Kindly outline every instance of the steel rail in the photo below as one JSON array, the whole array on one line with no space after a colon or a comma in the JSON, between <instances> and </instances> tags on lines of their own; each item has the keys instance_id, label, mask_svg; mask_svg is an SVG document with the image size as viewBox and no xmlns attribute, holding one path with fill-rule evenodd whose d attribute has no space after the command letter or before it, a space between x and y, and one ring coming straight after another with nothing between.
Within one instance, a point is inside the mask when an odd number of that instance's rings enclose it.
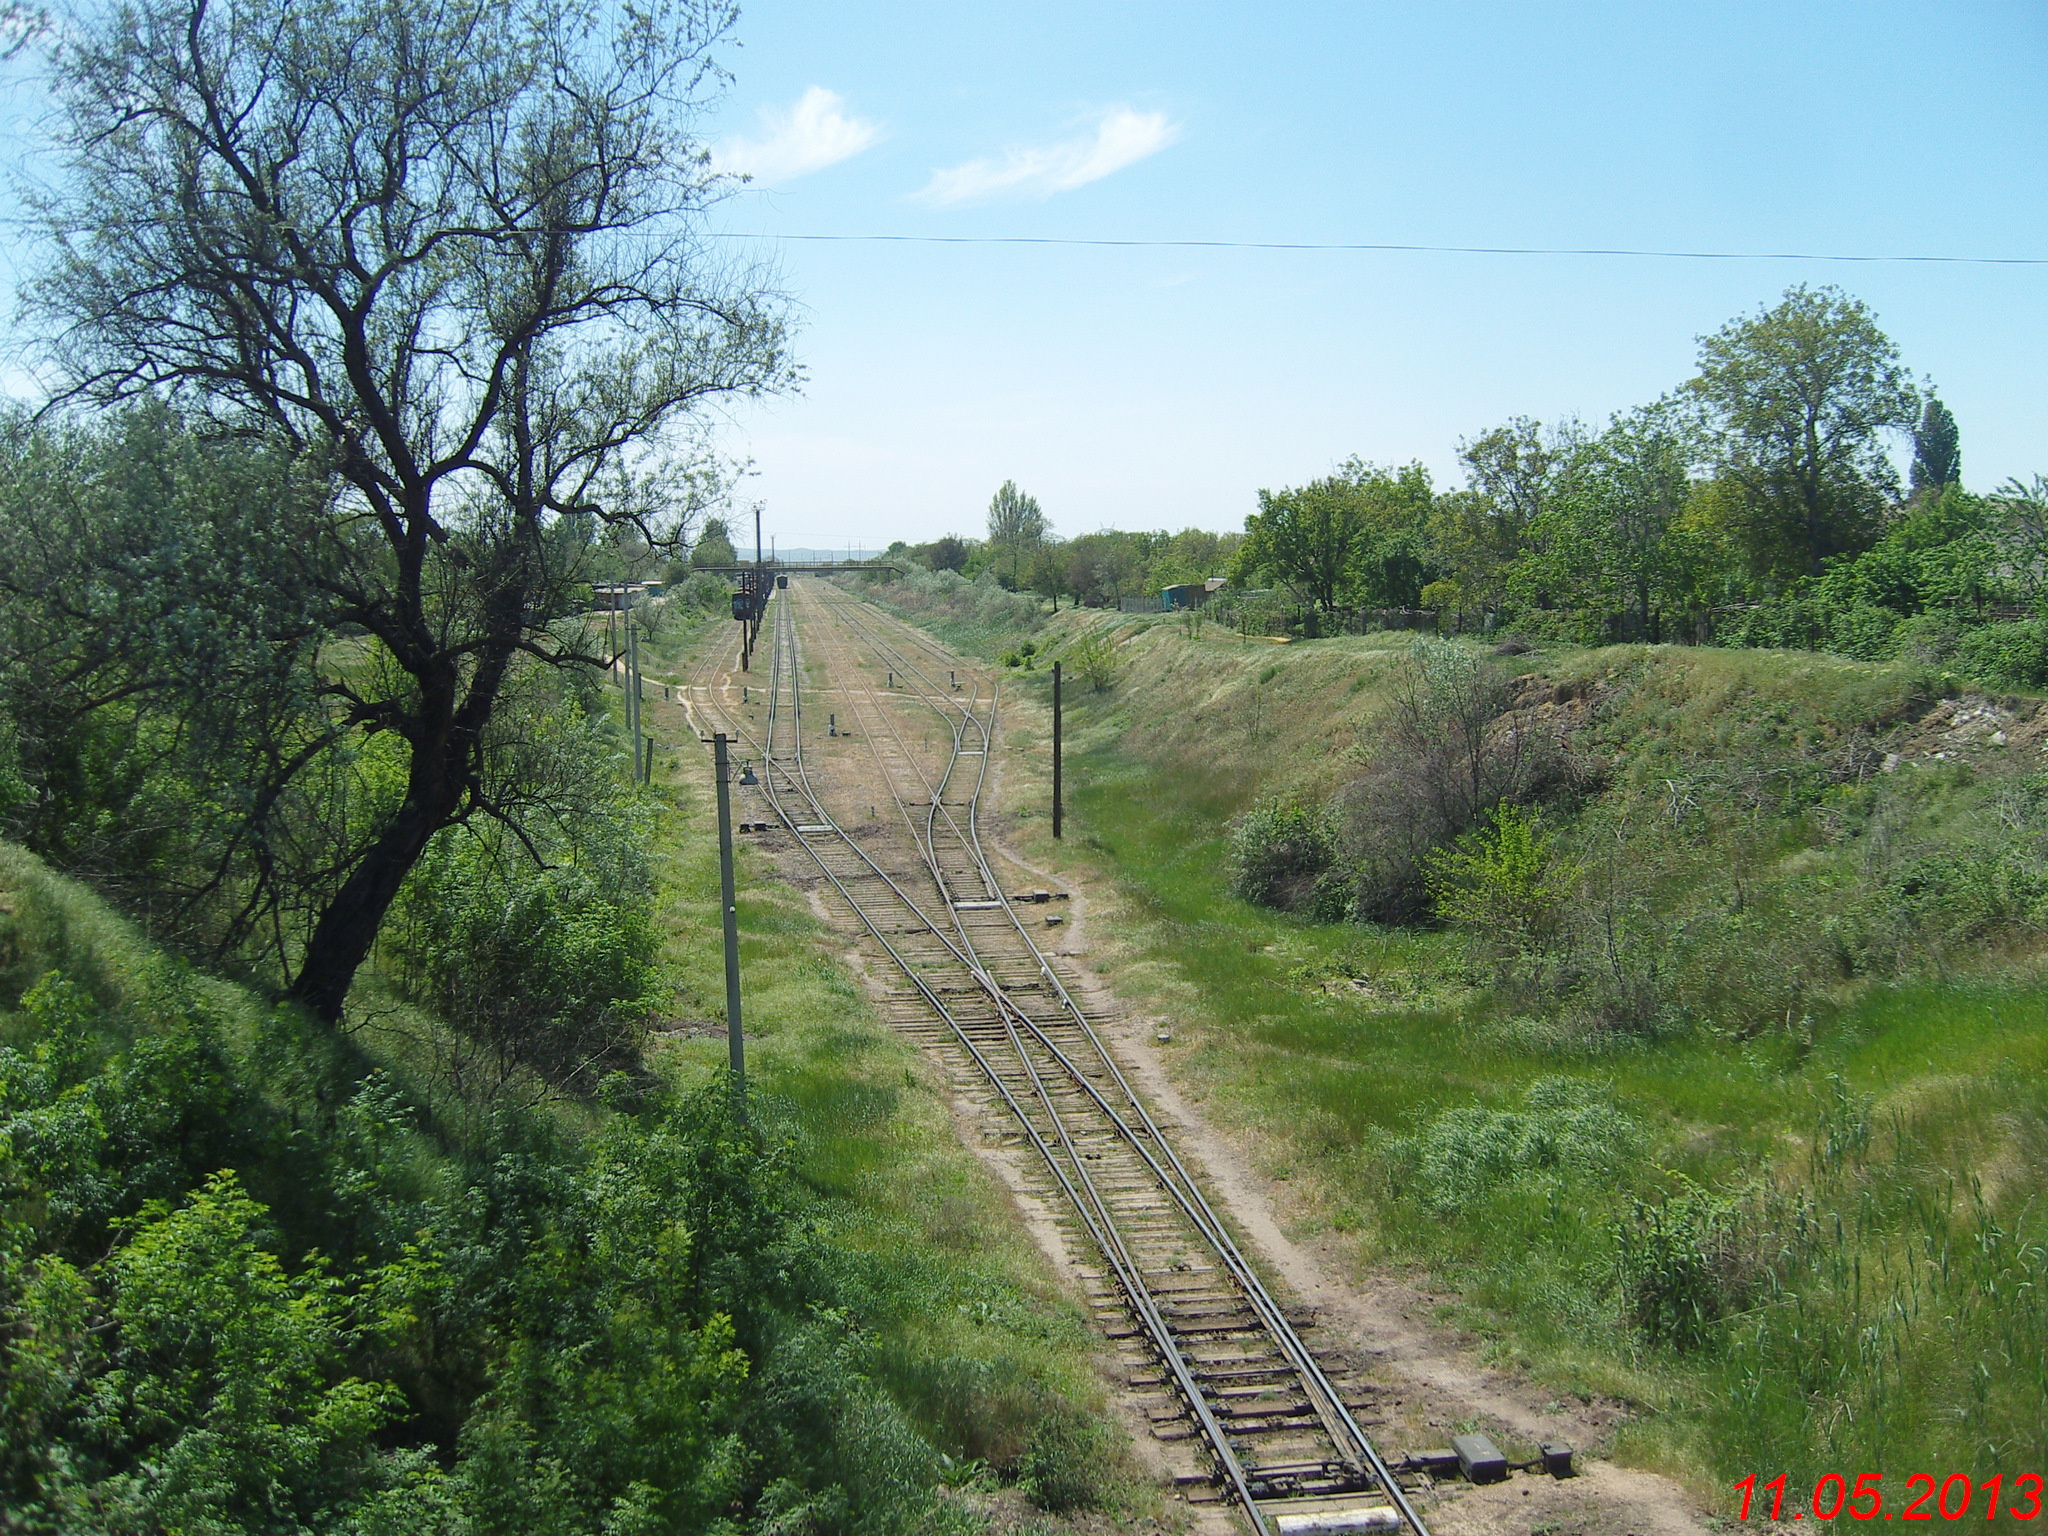
<instances>
[{"instance_id":1,"label":"steel rail","mask_svg":"<svg viewBox=\"0 0 2048 1536\"><path fill-rule=\"evenodd\" d=\"M949 939L826 810L803 757L801 661L792 603L779 603L771 657L767 736L761 750L767 796L776 814L981 1070L1034 1146L1115 1273L1117 1282L1194 1416L1240 1502L1261 1532L1271 1531L1233 1448L1215 1417L1100 1189L1024 1038L1026 1034L1095 1105L1223 1265L1269 1341L1278 1347L1340 1455L1364 1472L1345 1444L1347 1438L1418 1536L1427 1536L1424 1526L1334 1387L1264 1288L1095 1031L1009 904L980 843L978 807L986 786L1000 690L989 695L986 721L978 715L979 680L964 699L940 685L894 643L852 616L867 606L850 601L823 604L861 641L904 664L897 669L925 685L911 690L948 726L953 748L936 787L918 762L892 716L863 678L867 707L887 725L906 764L929 792L922 839L865 720L859 723L886 784L949 912L960 942ZM827 828L918 922L917 931L936 937L994 1004L998 1021L1075 1174L1070 1176L994 1062L899 949L782 803L777 769ZM939 851L941 818L983 887L1005 916L1064 1011L1071 1016L1168 1165L1151 1155L1139 1135L1066 1050L1008 996L981 958L954 899ZM979 739L981 759L962 825L945 795L971 739ZM727 718L738 740L755 741L705 681L705 708ZM786 763L777 763L778 730L786 721L793 737ZM850 688L847 695L857 716L866 713ZM928 642L918 648L950 660ZM715 680L717 652L706 668Z\"/></svg>"},{"instance_id":2,"label":"steel rail","mask_svg":"<svg viewBox=\"0 0 2048 1536\"><path fill-rule=\"evenodd\" d=\"M951 698L870 625L849 619L855 602L829 604L878 651L894 651L907 674L921 678L930 691L925 701L937 710L959 709L964 726L971 723L982 741L982 760L973 795L967 801L968 825L963 834L949 807L942 806L943 788L959 758L957 750L931 800L926 858L945 895L945 882L937 864L936 825L942 809L958 840L970 848L977 872L1037 963L1040 974L1078 1026L1171 1169L1171 1176L1078 1066L1028 1015L1023 1020L1070 1076L1117 1125L1158 1180L1224 1261L1239 1289L1295 1371L1337 1449L1374 1478L1418 1536L1427 1536L1427 1529L1374 1444L1352 1416L1341 1395L1275 1303L1082 1010L1061 981L1002 892L980 842L978 808L992 750L997 694L991 694L988 722L976 719L971 708ZM952 914L963 943L972 953L972 941L955 908ZM975 968L985 986L995 986L976 957Z\"/></svg>"},{"instance_id":3,"label":"steel rail","mask_svg":"<svg viewBox=\"0 0 2048 1536\"><path fill-rule=\"evenodd\" d=\"M950 1028L1009 1108L1110 1263L1161 1358L1170 1370L1260 1536L1271 1536L1272 1529L1251 1492L1245 1471L1209 1406L1120 1232L1043 1080L1015 1032L1014 1007L993 980L933 926L931 930L974 974L998 1004L1009 1038L1086 1193L1085 1199L996 1067L941 998L889 940L863 904L825 860L782 805L769 773L763 780L771 806L880 945ZM914 914L923 917L910 897L828 814L810 782L801 749L801 691L795 653L794 624L787 605L781 604L771 652L771 687L766 747L772 760L784 670L788 673L795 786L837 836ZM953 761L957 761L961 732L956 731Z\"/></svg>"}]
</instances>

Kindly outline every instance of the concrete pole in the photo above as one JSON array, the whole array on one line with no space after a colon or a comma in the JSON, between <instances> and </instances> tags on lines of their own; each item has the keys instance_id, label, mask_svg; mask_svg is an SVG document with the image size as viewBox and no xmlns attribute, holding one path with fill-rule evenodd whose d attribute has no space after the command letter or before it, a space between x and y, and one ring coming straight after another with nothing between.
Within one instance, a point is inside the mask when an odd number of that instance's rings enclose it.
<instances>
[{"instance_id":1,"label":"concrete pole","mask_svg":"<svg viewBox=\"0 0 2048 1536\"><path fill-rule=\"evenodd\" d=\"M734 861L730 802L728 737L721 732L714 734L714 746L721 874L721 893L729 1057L736 1116L743 1125L746 1119L744 1053L742 1028Z\"/></svg>"},{"instance_id":2,"label":"concrete pole","mask_svg":"<svg viewBox=\"0 0 2048 1536\"><path fill-rule=\"evenodd\" d=\"M1053 719L1052 754L1052 832L1055 839L1062 837L1062 664L1056 660L1053 665L1052 696Z\"/></svg>"},{"instance_id":3,"label":"concrete pole","mask_svg":"<svg viewBox=\"0 0 2048 1536\"><path fill-rule=\"evenodd\" d=\"M644 781L640 686L637 653L637 632L629 612L626 624L627 650L627 710L633 743L634 776L636 784Z\"/></svg>"}]
</instances>

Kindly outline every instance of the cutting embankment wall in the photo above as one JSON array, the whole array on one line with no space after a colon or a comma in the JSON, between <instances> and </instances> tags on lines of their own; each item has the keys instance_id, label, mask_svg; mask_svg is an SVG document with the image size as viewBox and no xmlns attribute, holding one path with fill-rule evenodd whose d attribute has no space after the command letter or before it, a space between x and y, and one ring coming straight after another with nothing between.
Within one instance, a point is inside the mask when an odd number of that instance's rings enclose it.
<instances>
[{"instance_id":1,"label":"cutting embankment wall","mask_svg":"<svg viewBox=\"0 0 2048 1536\"><path fill-rule=\"evenodd\" d=\"M1499 676L1509 724L1551 745L1546 769L1521 783L1513 847L1482 817L1427 888L1452 896L1410 924L1325 921L1234 896L1232 819L1277 803L1324 827L1340 906L1360 822L1400 777L1398 714L1428 682L1406 634L1273 644L1186 620L1083 613L991 623L977 612L918 611L899 610L985 655L1036 649L1011 674L1007 795L1017 847L1096 891L1091 960L1129 1003L1160 1020L1171 1070L1278 1182L1299 1233L1337 1246L1363 1275L1401 1269L1457 1291L1448 1317L1477 1331L1490 1358L1566 1391L1623 1401L1613 1455L1675 1472L1732 1514L1736 1479L1880 1473L1897 1508L1914 1473L1974 1478L1973 1516L2048 1458L2047 1092L2048 716L2037 698L1982 693L1957 676L1800 653L1645 647L1464 655ZM1055 849L1046 822L1047 664L1096 634L1114 637L1110 687L1066 686L1068 841Z\"/></svg>"}]
</instances>

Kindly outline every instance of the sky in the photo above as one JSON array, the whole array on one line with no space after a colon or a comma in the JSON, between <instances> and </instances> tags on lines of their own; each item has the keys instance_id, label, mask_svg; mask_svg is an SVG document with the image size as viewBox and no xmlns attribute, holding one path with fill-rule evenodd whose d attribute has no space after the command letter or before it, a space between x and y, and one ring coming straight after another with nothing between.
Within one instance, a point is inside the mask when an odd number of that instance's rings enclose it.
<instances>
[{"instance_id":1,"label":"sky","mask_svg":"<svg viewBox=\"0 0 2048 1536\"><path fill-rule=\"evenodd\" d=\"M1054 529L1241 527L1259 491L1316 478L1347 458L1426 465L1440 487L1458 483L1457 443L1517 415L1592 421L1658 397L1693 373L1698 335L1775 302L1792 283L1836 284L1870 306L1915 376L1931 382L1959 420L1965 483L1978 490L2048 471L2048 266L805 241L803 235L1396 244L2048 258L2048 6L2035 3L1725 5L1014 3L869 5L759 0L741 13L731 89L701 128L723 168L753 176L712 214L731 246L767 260L792 304L803 390L732 415L724 445L752 467L736 492L783 546L843 547L983 532L989 498L1005 479L1036 495Z\"/></svg>"}]
</instances>

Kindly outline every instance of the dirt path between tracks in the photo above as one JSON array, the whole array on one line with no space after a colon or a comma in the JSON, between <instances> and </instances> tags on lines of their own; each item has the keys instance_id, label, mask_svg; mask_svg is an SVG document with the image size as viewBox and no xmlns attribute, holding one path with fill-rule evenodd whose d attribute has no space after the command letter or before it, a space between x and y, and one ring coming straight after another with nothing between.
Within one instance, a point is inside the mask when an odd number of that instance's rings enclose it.
<instances>
[{"instance_id":1,"label":"dirt path between tracks","mask_svg":"<svg viewBox=\"0 0 2048 1536\"><path fill-rule=\"evenodd\" d=\"M1562 1441L1575 1447L1580 1474L1566 1481L1525 1473L1493 1487L1448 1487L1422 1511L1437 1536L1543 1532L1545 1536L1699 1536L1711 1530L1706 1512L1676 1482L1656 1474L1616 1465L1598 1455L1628 1411L1615 1401L1558 1399L1534 1383L1481 1363L1478 1339L1435 1321L1442 1300L1399 1275L1366 1271L1327 1242L1297 1242L1287 1234L1287 1190L1255 1169L1249 1148L1209 1124L1171 1076L1156 1037L1170 1022L1132 1013L1088 970L1089 1004L1112 1019L1104 1034L1210 1192L1254 1256L1388 1388L1387 1427L1374 1433L1384 1455L1447 1446L1452 1434L1476 1427L1524 1441ZM1093 928L1107 926L1117 895L1100 876L1078 869L1040 868L1000 843L991 848L1037 882L1070 888L1073 914L1063 951L1085 968Z\"/></svg>"},{"instance_id":2,"label":"dirt path between tracks","mask_svg":"<svg viewBox=\"0 0 2048 1536\"><path fill-rule=\"evenodd\" d=\"M1580 1474L1566 1481L1524 1472L1492 1487L1445 1485L1417 1505L1436 1536L1703 1536L1711 1527L1697 1500L1667 1477L1615 1465L1601 1455L1629 1410L1617 1402L1554 1397L1537 1383L1483 1363L1479 1340L1437 1321L1440 1297L1399 1275L1368 1270L1329 1241L1290 1238L1289 1190L1256 1169L1256 1148L1211 1125L1171 1073L1156 1038L1171 1023L1124 1008L1095 965L1116 923L1121 898L1112 881L1065 848L1056 864L1031 862L1001 840L1003 784L1012 757L999 727L990 788L999 813L985 825L989 853L1018 877L1010 890L1036 885L1070 893L1045 944L1092 1012L1109 1018L1105 1037L1253 1258L1283 1294L1315 1312L1320 1326L1379 1386L1385 1424L1371 1433L1386 1456L1447 1446L1453 1433L1476 1427L1525 1442L1564 1441L1575 1447ZM1019 1154L992 1146L981 1122L982 1108L961 1098L955 1115L962 1139L1010 1189L1023 1221L1062 1279L1078 1296L1092 1256L1072 1253L1050 1211L1027 1183ZM857 735L844 734L807 744L833 802L852 807L849 823L872 804L886 817L890 799L882 769ZM859 925L794 852L769 844L783 875L807 891L818 915L847 937L846 959L878 995L885 979L873 971ZM1141 1394L1104 1370L1141 1464L1165 1483L1188 1469L1188 1447L1154 1442ZM1197 1533L1245 1530L1238 1517L1213 1504L1186 1506L1185 1523ZM957 671L988 675L985 665L955 657Z\"/></svg>"}]
</instances>

